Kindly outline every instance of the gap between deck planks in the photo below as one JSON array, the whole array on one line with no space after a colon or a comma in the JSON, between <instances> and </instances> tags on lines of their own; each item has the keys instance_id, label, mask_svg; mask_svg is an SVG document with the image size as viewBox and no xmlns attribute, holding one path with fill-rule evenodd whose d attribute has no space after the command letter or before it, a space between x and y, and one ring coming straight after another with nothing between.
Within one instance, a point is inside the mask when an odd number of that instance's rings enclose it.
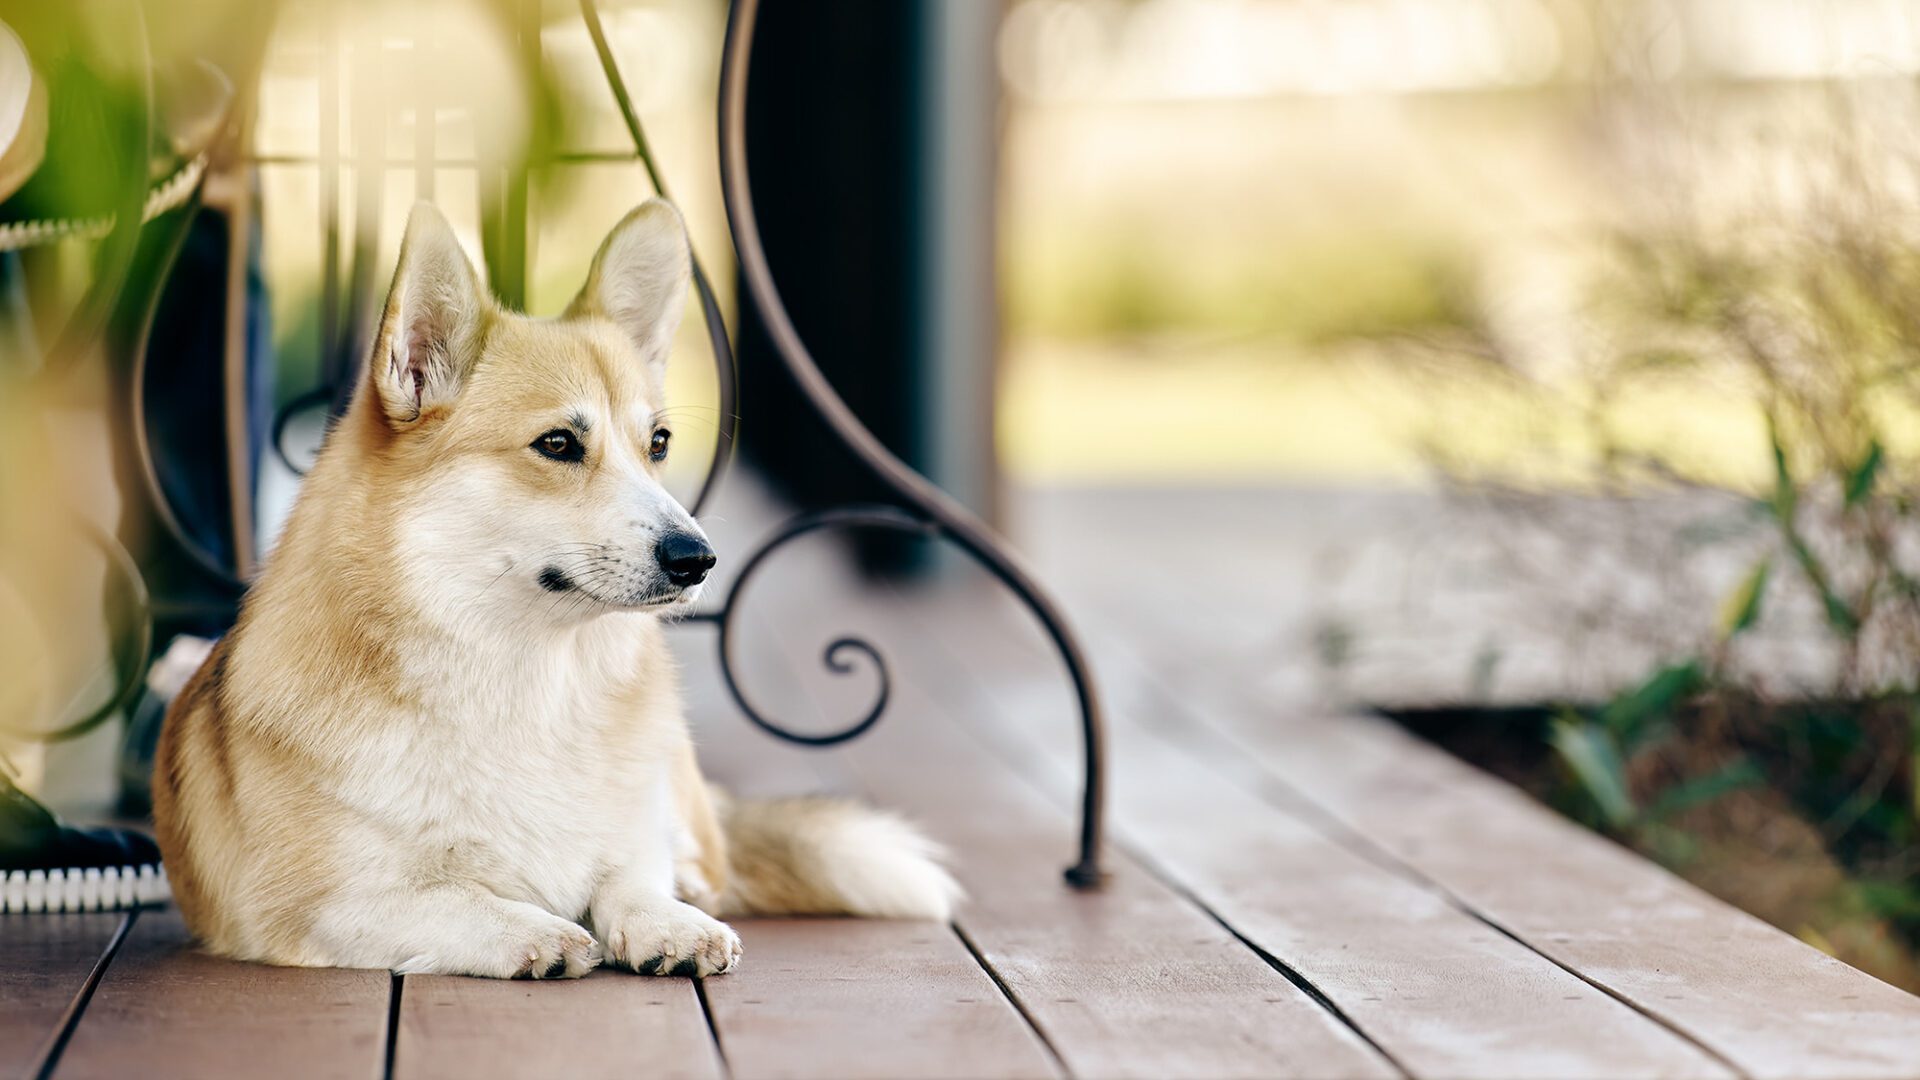
<instances>
[{"instance_id":1,"label":"gap between deck planks","mask_svg":"<svg viewBox=\"0 0 1920 1080\"><path fill-rule=\"evenodd\" d=\"M1059 875L1071 846L1072 822L1011 771L947 726L953 722L907 679L895 683L896 696L884 725L830 755L778 745L742 725L711 734L701 751L724 777L750 769L788 784L817 770L837 789L858 791L885 807L912 813L954 849L956 869L971 894L956 916L957 927L1072 1074L1097 1077L1392 1076L1396 1071L1283 977L1202 912L1123 859L1108 891L1084 894L1068 888ZM776 680L761 678L778 658L765 657L748 676L750 691L766 694ZM792 705L804 697L783 691L777 699ZM782 691L793 684L790 669L777 681Z\"/></svg>"},{"instance_id":2,"label":"gap between deck planks","mask_svg":"<svg viewBox=\"0 0 1920 1080\"><path fill-rule=\"evenodd\" d=\"M58 1078L200 1078L270 1074L282 1077L377 1077L384 1071L390 976L384 971L288 969L217 959L193 949L178 913L170 909L139 912L118 952L104 972L53 1073Z\"/></svg>"},{"instance_id":3,"label":"gap between deck planks","mask_svg":"<svg viewBox=\"0 0 1920 1080\"><path fill-rule=\"evenodd\" d=\"M1133 719L1137 704L1112 700L1116 825L1132 846L1252 942L1300 973L1414 1075L1534 1076L1729 1075L1713 1058L1459 910L1441 894L1361 859L1295 815L1241 792L1226 777L1193 758L1179 740L1163 739ZM1029 766L1049 764L1063 796L1067 775L1077 779L1077 741L1056 707L1046 716L959 679L939 687L942 700L966 701L977 731L1051 736L1027 742L1008 759ZM1034 657L1016 663L1008 653L1006 627L968 617L965 605L930 607L950 649L975 649L974 664L957 666L953 654L938 658L937 672L982 668L981 680L1012 677L1012 699L1019 699L1017 672L1034 670Z\"/></svg>"},{"instance_id":4,"label":"gap between deck planks","mask_svg":"<svg viewBox=\"0 0 1920 1080\"><path fill-rule=\"evenodd\" d=\"M724 1075L692 980L600 971L584 980L534 983L428 976L406 976L395 1025L391 1023L395 980L385 971L305 970L238 963L206 956L191 947L178 914L170 909L138 912L123 945L105 969L52 1074L57 1077L210 1077L270 1073L282 1077L547 1077L614 1077L634 1074L712 1080ZM20 1006L0 1012L0 1076L38 1075L65 1012L126 915L9 917L0 921L0 1002Z\"/></svg>"},{"instance_id":5,"label":"gap between deck planks","mask_svg":"<svg viewBox=\"0 0 1920 1080\"><path fill-rule=\"evenodd\" d=\"M730 974L704 981L711 1017L725 1060L735 1079L856 1077L1051 1077L1059 1075L1057 1063L948 924L830 919L762 919L736 921L745 948L742 963ZM703 767L741 797L811 793L820 789L814 761L779 754L765 734L738 723L722 738L713 737L712 717L719 712L717 685L710 663L694 656L688 664L694 711L708 718L701 750ZM792 689L782 668L761 663L740 675L760 691ZM795 695L780 692L775 699L792 703Z\"/></svg>"},{"instance_id":6,"label":"gap between deck planks","mask_svg":"<svg viewBox=\"0 0 1920 1080\"><path fill-rule=\"evenodd\" d=\"M0 914L0 1077L37 1077L91 992L91 980L130 918L126 913L26 914Z\"/></svg>"},{"instance_id":7,"label":"gap between deck planks","mask_svg":"<svg viewBox=\"0 0 1920 1080\"><path fill-rule=\"evenodd\" d=\"M1458 904L1755 1076L1913 1076L1920 1068L1920 1000L1826 956L1552 813L1512 788L1368 716L1314 717L1310 711L1248 700L1259 679L1223 680L1195 654L1218 641L1162 632L1157 612L1114 593L1093 591L1082 609L1102 631L1095 659L1109 682L1129 687L1133 710L1183 732L1182 746L1221 774L1238 776L1267 801L1294 807L1359 854L1446 892ZM993 655L993 677L1007 682L1008 655ZM1137 556L1121 577L1149 569Z\"/></svg>"},{"instance_id":8,"label":"gap between deck planks","mask_svg":"<svg viewBox=\"0 0 1920 1080\"><path fill-rule=\"evenodd\" d=\"M1156 746L1134 737L1131 725L1116 723L1117 781L1122 825L1127 824L1128 772L1143 779L1134 789L1156 788L1169 802L1155 808L1172 826L1146 846L1157 863L1188 848L1203 853L1198 876L1189 865L1181 881L1239 931L1310 979L1402 1065L1421 1075L1726 1075L1726 1071L1701 1051L1450 905L1444 896L1364 861L1281 810L1240 795L1176 747ZM1058 685L1057 659L1043 647L1007 665L1003 628L982 623L936 599L915 608L913 625L889 624L876 638L897 654L936 625L947 649L978 650L988 679L1031 672L1037 659L1051 684ZM786 597L786 612L764 609L768 621L810 628L821 637L850 629L852 574L810 561L804 579L834 599ZM998 705L955 678L951 656L932 657L941 700L971 698L963 728L985 732L1008 720L992 715ZM1056 708L1046 731L1077 777L1077 739L1070 712ZM765 699L791 707L800 696L786 687ZM1397 980L1426 987L1427 994L1395 993ZM1238 908L1217 904L1224 882ZM1022 730L1042 721L1023 716L1011 726ZM1266 854L1265 865L1248 869L1249 856ZM993 592L976 587L956 590L962 596ZM861 754L856 743L845 750L848 761ZM1424 921L1416 930L1407 924L1415 913ZM1017 768L1035 765L1015 754Z\"/></svg>"}]
</instances>

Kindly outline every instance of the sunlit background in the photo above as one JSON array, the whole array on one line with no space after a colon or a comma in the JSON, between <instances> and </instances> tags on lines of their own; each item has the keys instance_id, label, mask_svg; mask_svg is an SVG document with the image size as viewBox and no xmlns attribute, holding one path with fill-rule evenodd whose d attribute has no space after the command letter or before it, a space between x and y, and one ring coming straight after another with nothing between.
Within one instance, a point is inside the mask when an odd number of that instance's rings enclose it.
<instances>
[{"instance_id":1,"label":"sunlit background","mask_svg":"<svg viewBox=\"0 0 1920 1080\"><path fill-rule=\"evenodd\" d=\"M1857 122L1873 168L1910 200L1911 91L1920 13L1903 2L1344 2L1169 0L1076 3L1036 0L1011 6L999 42L1008 114L1002 225L1007 332L1000 435L1010 470L1033 479L1264 476L1402 484L1430 482L1441 459L1578 482L1603 450L1588 411L1600 354L1617 346L1594 321L1595 287L1621 231L1671 230L1679 213L1708 230L1788 209L1848 133L1846 106L1862 93L1872 106ZM1696 374L1676 385L1632 386L1612 437L1671 456L1717 481L1760 483L1770 474L1760 414ZM1884 208L1902 229L1910 202Z\"/></svg>"},{"instance_id":2,"label":"sunlit background","mask_svg":"<svg viewBox=\"0 0 1920 1080\"><path fill-rule=\"evenodd\" d=\"M1908 77L1920 59L1920 16L1904 2L1652 2L1343 0L1019 0L1006 6L994 47L1002 140L995 229L1002 324L995 443L1014 483L1263 479L1420 486L1461 465L1563 484L1584 483L1613 444L1657 452L1716 482L1753 485L1770 476L1764 422L1746 400L1719 391L1729 372L1693 372L1607 390L1631 401L1595 428L1598 371L1615 345L1591 308L1622 231L1669 229L1680 212L1705 229L1790 210L1807 178L1782 174L1858 125L1886 156L1869 167L1898 171L1906 160L1893 135L1912 128ZM381 200L371 228L376 264L389 266L409 203L431 197L479 248L484 115L496 161L511 159L534 123L513 45L471 7L434 8L432 44L418 45L408 19L370 6L335 15L289 3L272 35L256 128L280 400L291 400L315 377L322 227L322 92L338 94L339 225L351 245L363 195ZM538 31L565 159L537 178L530 202L528 308L550 314L565 303L597 238L646 187L579 20L559 6ZM616 5L608 26L672 186L725 293L732 290L713 154L713 101L723 9L711 2ZM379 176L363 182L355 86L382 102ZM685 396L708 394L698 326L688 326L677 370ZM319 70L327 34L340 43L337 71ZM423 138L414 98L425 93L436 120ZM1862 90L1872 99L1868 116L1842 113ZM1912 439L1904 415L1889 436Z\"/></svg>"}]
</instances>

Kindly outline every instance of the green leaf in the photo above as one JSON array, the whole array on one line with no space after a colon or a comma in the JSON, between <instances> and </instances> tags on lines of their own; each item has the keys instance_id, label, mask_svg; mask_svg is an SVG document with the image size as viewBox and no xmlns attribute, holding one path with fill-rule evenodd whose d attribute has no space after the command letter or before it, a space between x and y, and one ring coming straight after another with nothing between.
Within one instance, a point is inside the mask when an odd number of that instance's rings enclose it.
<instances>
[{"instance_id":1,"label":"green leaf","mask_svg":"<svg viewBox=\"0 0 1920 1080\"><path fill-rule=\"evenodd\" d=\"M1554 721L1550 735L1550 743L1609 825L1622 826L1632 821L1637 813L1637 808L1626 786L1624 764L1613 734L1592 721L1563 718Z\"/></svg>"},{"instance_id":2,"label":"green leaf","mask_svg":"<svg viewBox=\"0 0 1920 1080\"><path fill-rule=\"evenodd\" d=\"M1658 797L1648 811L1650 817L1665 817L1714 800L1733 791L1764 784L1766 777L1760 768L1750 759L1744 756L1709 773L1688 779L1669 788Z\"/></svg>"},{"instance_id":3,"label":"green leaf","mask_svg":"<svg viewBox=\"0 0 1920 1080\"><path fill-rule=\"evenodd\" d=\"M1912 820L1920 825L1920 708L1910 708L1909 723L1910 727L1909 750L1909 775L1910 779Z\"/></svg>"},{"instance_id":4,"label":"green leaf","mask_svg":"<svg viewBox=\"0 0 1920 1080\"><path fill-rule=\"evenodd\" d=\"M1727 641L1748 629L1757 621L1761 608L1761 603L1771 571L1772 556L1765 556L1753 567L1735 590L1726 597L1721 606L1716 623L1720 641Z\"/></svg>"},{"instance_id":5,"label":"green leaf","mask_svg":"<svg viewBox=\"0 0 1920 1080\"><path fill-rule=\"evenodd\" d=\"M1911 919L1920 918L1920 886L1909 883L1862 881L1853 886L1854 899L1863 907L1880 918L1897 919Z\"/></svg>"},{"instance_id":6,"label":"green leaf","mask_svg":"<svg viewBox=\"0 0 1920 1080\"><path fill-rule=\"evenodd\" d=\"M1845 505L1853 508L1864 500L1870 493L1884 462L1884 450L1877 439L1870 442L1866 457L1848 475L1845 487Z\"/></svg>"},{"instance_id":7,"label":"green leaf","mask_svg":"<svg viewBox=\"0 0 1920 1080\"><path fill-rule=\"evenodd\" d=\"M1785 528L1791 528L1797 503L1797 491L1776 421L1769 417L1768 427L1770 443L1775 469L1775 484L1771 505L1776 520Z\"/></svg>"},{"instance_id":8,"label":"green leaf","mask_svg":"<svg viewBox=\"0 0 1920 1080\"><path fill-rule=\"evenodd\" d=\"M1849 636L1856 634L1860 628L1859 620L1851 608L1834 588L1824 566L1802 537L1789 528L1786 533L1789 547L1806 577L1820 595L1827 620L1834 628Z\"/></svg>"},{"instance_id":9,"label":"green leaf","mask_svg":"<svg viewBox=\"0 0 1920 1080\"><path fill-rule=\"evenodd\" d=\"M1637 688L1615 699L1603 711L1601 719L1610 732L1629 741L1651 721L1669 714L1678 702L1698 691L1706 682L1698 662L1689 660L1660 669Z\"/></svg>"}]
</instances>

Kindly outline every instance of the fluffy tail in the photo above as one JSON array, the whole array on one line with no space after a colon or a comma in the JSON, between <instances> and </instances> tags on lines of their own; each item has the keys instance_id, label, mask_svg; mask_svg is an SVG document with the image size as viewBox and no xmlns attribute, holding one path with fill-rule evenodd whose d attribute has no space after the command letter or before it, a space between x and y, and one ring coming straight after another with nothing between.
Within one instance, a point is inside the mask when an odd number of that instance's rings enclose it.
<instances>
[{"instance_id":1,"label":"fluffy tail","mask_svg":"<svg viewBox=\"0 0 1920 1080\"><path fill-rule=\"evenodd\" d=\"M717 903L719 916L766 915L842 915L946 921L963 891L942 864L945 851L900 817L850 801L821 797L737 802L715 789L715 807L727 840L729 880Z\"/></svg>"}]
</instances>

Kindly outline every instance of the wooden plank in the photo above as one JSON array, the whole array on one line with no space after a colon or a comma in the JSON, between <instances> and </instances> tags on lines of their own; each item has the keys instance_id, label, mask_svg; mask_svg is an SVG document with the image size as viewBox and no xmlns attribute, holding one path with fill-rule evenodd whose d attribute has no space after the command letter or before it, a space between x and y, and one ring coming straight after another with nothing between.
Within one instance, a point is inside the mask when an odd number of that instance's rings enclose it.
<instances>
[{"instance_id":1,"label":"wooden plank","mask_svg":"<svg viewBox=\"0 0 1920 1080\"><path fill-rule=\"evenodd\" d=\"M1755 1077L1913 1077L1920 1068L1920 999L1842 963L1694 887L1639 856L1547 811L1513 788L1384 723L1365 717L1326 718L1263 731L1250 714L1234 727L1253 759L1387 852L1537 949L1685 1032Z\"/></svg>"},{"instance_id":2,"label":"wooden plank","mask_svg":"<svg viewBox=\"0 0 1920 1080\"><path fill-rule=\"evenodd\" d=\"M854 624L884 644L894 671L894 697L883 723L833 756L855 789L875 803L913 815L953 852L953 865L969 896L955 923L1072 1074L1098 1077L1394 1076L1393 1065L1206 913L1117 851L1110 886L1099 892L1074 891L1061 878L1075 843L1076 821L1031 783L964 733L994 702L965 685L929 694L926 675L953 659L934 650L925 625L936 621L956 637L973 637L961 605L900 602L842 579L830 614L835 635ZM787 749L747 732L738 737L757 758L819 754ZM778 612L778 616L818 628L821 606ZM813 581L832 575L828 568L810 568ZM800 657L786 653L789 671Z\"/></svg>"},{"instance_id":3,"label":"wooden plank","mask_svg":"<svg viewBox=\"0 0 1920 1080\"><path fill-rule=\"evenodd\" d=\"M271 1075L279 1079L314 1077L368 1078L383 1075L391 978L385 971L279 968L218 959L195 950L176 911L142 912L99 984L58 1065L56 1077L200 1078L236 1075Z\"/></svg>"},{"instance_id":4,"label":"wooden plank","mask_svg":"<svg viewBox=\"0 0 1920 1080\"><path fill-rule=\"evenodd\" d=\"M957 914L956 923L1072 1074L1098 1077L1397 1076L1387 1062L1216 921L1122 856L1110 888L1093 894L1070 889L1060 877L1072 846L1073 822L1026 781L955 729L978 699L934 703L913 678L925 658L901 656L895 648L895 697L885 721L865 737L825 754L776 742L743 725L706 724L705 755L719 775L797 778L823 774L835 790L855 790L882 806L911 814L953 852L953 865L970 895ZM802 695L782 692L780 700L795 705Z\"/></svg>"},{"instance_id":5,"label":"wooden plank","mask_svg":"<svg viewBox=\"0 0 1920 1080\"><path fill-rule=\"evenodd\" d=\"M738 922L747 958L735 971L703 982L728 1068L737 1079L810 1078L1052 1077L1058 1074L1052 1060L948 926L922 922L840 919L775 919Z\"/></svg>"},{"instance_id":6,"label":"wooden plank","mask_svg":"<svg viewBox=\"0 0 1920 1080\"><path fill-rule=\"evenodd\" d=\"M1116 739L1117 820L1124 832L1240 932L1304 976L1415 1075L1540 1076L1709 1076L1728 1072L1706 1054L1459 909L1442 894L1369 862L1297 816L1235 787L1229 778L1196 762L1181 743L1129 726Z\"/></svg>"},{"instance_id":7,"label":"wooden plank","mask_svg":"<svg viewBox=\"0 0 1920 1080\"><path fill-rule=\"evenodd\" d=\"M969 706L950 698L951 709L937 709L908 674L902 673L896 710L884 727L845 751L861 789L878 803L912 813L953 850L957 871L970 896L956 922L1074 1075L1108 1077L1398 1076L1383 1057L1211 917L1121 853L1113 853L1110 884L1098 893L1071 889L1060 876L1072 849L1075 823L953 726L972 721Z\"/></svg>"},{"instance_id":8,"label":"wooden plank","mask_svg":"<svg viewBox=\"0 0 1920 1080\"><path fill-rule=\"evenodd\" d=\"M32 1077L39 1074L72 1012L79 1007L90 978L129 916L123 913L0 914L0 1076Z\"/></svg>"},{"instance_id":9,"label":"wooden plank","mask_svg":"<svg viewBox=\"0 0 1920 1080\"><path fill-rule=\"evenodd\" d=\"M1136 854L1185 886L1237 931L1306 979L1403 1067L1415 1075L1532 1076L1711 1076L1731 1073L1710 1055L1473 917L1438 889L1385 868L1350 849L1308 805L1280 805L1241 785L1249 775L1201 758L1184 718L1139 686L1139 673L1101 654L1095 665L1109 694L1114 825ZM963 669L1001 698L1001 709L981 714L978 729L991 735L1009 759L1043 769L1062 796L1078 788L1077 735L1062 723L1034 723L1036 701L1059 701L1059 677L1045 651L1031 650L1010 619L998 625L945 613L927 624L942 629L953 670Z\"/></svg>"},{"instance_id":10,"label":"wooden plank","mask_svg":"<svg viewBox=\"0 0 1920 1080\"><path fill-rule=\"evenodd\" d=\"M708 1080L723 1074L693 981L683 978L659 978L601 969L580 980L506 981L446 976L408 975L403 982L392 1075L397 1080L480 1077L518 1078L646 1076Z\"/></svg>"},{"instance_id":11,"label":"wooden plank","mask_svg":"<svg viewBox=\"0 0 1920 1080\"><path fill-rule=\"evenodd\" d=\"M1645 859L1557 816L1509 786L1378 720L1355 716L1318 719L1269 691L1256 671L1234 680L1208 676L1205 662L1218 637L1164 633L1161 607L1115 591L1105 597L1117 638L1100 648L1103 668L1131 667L1160 682L1162 707L1203 728L1189 744L1219 740L1217 759L1253 763L1360 848L1397 862L1403 871L1444 889L1459 903L1754 1076L1912 1076L1920 1059L1920 1000L1853 969L1681 881ZM1187 607L1201 620L1246 614L1247 603L1218 591ZM1115 553L1122 580L1151 569L1144 550Z\"/></svg>"},{"instance_id":12,"label":"wooden plank","mask_svg":"<svg viewBox=\"0 0 1920 1080\"><path fill-rule=\"evenodd\" d=\"M744 920L734 925L743 937L744 960L732 973L702 981L725 1064L734 1077L1033 1077L1059 1074L1051 1054L949 926L923 922L841 919ZM718 711L719 678L710 654L691 652L686 663L693 714L709 718L700 730L702 766L739 796L797 795L823 790L821 767L833 772L834 755L766 752L774 745L764 734L734 726L727 738L716 737L712 719ZM795 676L778 650L746 650L750 669L739 673L753 693L789 706L802 703Z\"/></svg>"}]
</instances>

